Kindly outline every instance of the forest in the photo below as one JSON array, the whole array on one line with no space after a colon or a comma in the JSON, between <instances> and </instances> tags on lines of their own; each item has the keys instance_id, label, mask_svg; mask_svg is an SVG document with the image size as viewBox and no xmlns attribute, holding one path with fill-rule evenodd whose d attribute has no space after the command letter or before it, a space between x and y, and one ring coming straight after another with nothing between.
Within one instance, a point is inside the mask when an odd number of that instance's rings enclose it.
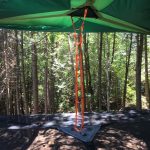
<instances>
[{"instance_id":1,"label":"forest","mask_svg":"<svg viewBox=\"0 0 150 150\"><path fill-rule=\"evenodd\" d=\"M28 114L66 112L74 112L75 90L74 92L75 68L75 45L73 35L73 33L63 33L23 31L15 30L1 29L0 32L0 115L13 115ZM142 34L119 32L113 32L111 33L103 32L101 33L84 33L83 38L83 59L84 77L85 99L85 111L90 112L112 111L123 110L129 107L132 107L140 110L150 108L149 70L150 69L149 64L150 58L149 54L150 50L150 36Z\"/></svg>"}]
</instances>

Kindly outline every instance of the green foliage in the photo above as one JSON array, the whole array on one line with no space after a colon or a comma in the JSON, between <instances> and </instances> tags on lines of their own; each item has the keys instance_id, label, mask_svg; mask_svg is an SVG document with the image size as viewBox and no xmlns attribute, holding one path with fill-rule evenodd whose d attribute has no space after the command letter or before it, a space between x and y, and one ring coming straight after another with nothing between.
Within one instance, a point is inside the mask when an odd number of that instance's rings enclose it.
<instances>
[{"instance_id":1,"label":"green foliage","mask_svg":"<svg viewBox=\"0 0 150 150\"><path fill-rule=\"evenodd\" d=\"M68 33L57 33L35 32L33 38L31 38L31 32L24 32L23 41L24 55L23 55L25 71L24 70L25 76L27 99L28 100L30 109L32 109L33 105L32 96L32 44L36 43L37 54L38 60L38 90L41 113L44 111L45 95L45 67L47 62L48 68L48 85L50 86L53 81L54 85L54 99L53 103L55 104L56 110L60 112L69 111L74 112L74 73L72 69L74 66L71 61L71 57L72 55L75 62L75 51L73 35L71 33L71 52L69 51L68 38ZM126 57L127 57L130 44L130 33L116 33L115 49L113 63L111 64L112 55L113 47L114 33L104 33L103 36L102 66L102 94L101 92L102 104L103 110L106 110L106 97L107 99L106 90L107 80L106 75L107 63L107 55L106 53L109 49L110 69L109 67L110 75L110 98L111 104L121 102L123 94L124 83L125 75ZM91 98L93 101L92 108L94 111L98 108L97 104L97 100L98 72L98 50L100 43L99 35L94 33L88 33L87 36L88 45L89 59L91 78L91 84L94 94L92 98L90 93L86 93L87 102L89 106ZM133 33L133 44L131 54L127 87L127 95L126 97L127 101L127 105L131 104L135 104L135 81L136 47L136 37ZM8 38L13 41L14 32L7 32L13 36ZM144 65L142 65L142 78L144 81ZM8 48L12 50L15 47L9 43ZM21 39L21 33L19 30L18 38L19 42ZM148 43L148 51L150 51L150 43ZM3 66L4 65L3 61L0 61L0 65ZM45 53L45 49L47 49L48 53ZM148 61L150 61L150 56L148 56ZM13 53L13 50L8 53ZM19 50L21 45L19 44ZM84 65L86 60L84 59ZM47 38L47 44L46 41L46 36ZM148 41L150 39L148 36ZM2 81L2 76L0 78ZM22 84L19 86L22 87ZM14 71L12 68L12 72ZM20 67L21 69L21 62Z\"/></svg>"},{"instance_id":2,"label":"green foliage","mask_svg":"<svg viewBox=\"0 0 150 150\"><path fill-rule=\"evenodd\" d=\"M136 97L135 96L135 88L134 88L128 84L127 85L127 103L132 104L135 104ZM127 105L128 105L129 104L127 104Z\"/></svg>"}]
</instances>

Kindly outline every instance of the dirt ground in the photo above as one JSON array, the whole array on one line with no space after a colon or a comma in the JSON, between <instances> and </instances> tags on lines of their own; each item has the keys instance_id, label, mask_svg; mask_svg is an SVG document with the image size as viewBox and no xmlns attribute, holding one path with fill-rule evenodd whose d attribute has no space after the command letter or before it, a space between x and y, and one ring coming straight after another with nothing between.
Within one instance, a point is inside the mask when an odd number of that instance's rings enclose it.
<instances>
[{"instance_id":1,"label":"dirt ground","mask_svg":"<svg viewBox=\"0 0 150 150\"><path fill-rule=\"evenodd\" d=\"M86 144L70 136L55 129L40 130L34 130L32 129L27 132L22 130L21 132L19 131L13 131L1 128L0 129L0 150L54 150L90 150L94 149L99 150L149 150L150 148L150 114L145 116L143 116L147 118L142 120L137 120L133 122L110 123L109 125L104 125L95 136L95 137L91 143Z\"/></svg>"},{"instance_id":2,"label":"dirt ground","mask_svg":"<svg viewBox=\"0 0 150 150\"><path fill-rule=\"evenodd\" d=\"M55 149L64 150L84 150L88 149L105 150L149 150L150 148L150 122L136 122L138 123L133 123L113 124L103 128L95 137L92 144L90 146L79 141L67 135L56 130L48 130L44 133L40 132L33 142L29 147L28 150L57 150Z\"/></svg>"},{"instance_id":3,"label":"dirt ground","mask_svg":"<svg viewBox=\"0 0 150 150\"><path fill-rule=\"evenodd\" d=\"M146 121L141 122L131 123L126 123L116 124L110 125L106 127L99 133L97 135L94 140L94 144L96 148L96 149L103 150L149 150L150 148L150 121Z\"/></svg>"}]
</instances>

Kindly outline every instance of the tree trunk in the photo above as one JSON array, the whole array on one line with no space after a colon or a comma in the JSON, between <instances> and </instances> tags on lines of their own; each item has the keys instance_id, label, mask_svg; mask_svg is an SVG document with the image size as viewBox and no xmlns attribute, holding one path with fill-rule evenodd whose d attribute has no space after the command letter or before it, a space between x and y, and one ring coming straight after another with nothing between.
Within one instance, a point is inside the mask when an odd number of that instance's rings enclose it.
<instances>
[{"instance_id":1,"label":"tree trunk","mask_svg":"<svg viewBox=\"0 0 150 150\"><path fill-rule=\"evenodd\" d=\"M141 65L142 59L143 45L143 35L141 34L139 35L141 36L137 35L137 47L136 62L136 105L138 110L141 110L142 107L141 102Z\"/></svg>"},{"instance_id":2,"label":"tree trunk","mask_svg":"<svg viewBox=\"0 0 150 150\"><path fill-rule=\"evenodd\" d=\"M49 101L48 90L49 92L48 87L48 47L47 49L48 42L47 35L45 38L45 49L44 47L45 51L45 78L44 76L45 80L44 86L45 88L44 87L45 92L45 113L46 115L49 111Z\"/></svg>"},{"instance_id":3,"label":"tree trunk","mask_svg":"<svg viewBox=\"0 0 150 150\"><path fill-rule=\"evenodd\" d=\"M150 92L149 83L148 70L148 59L147 46L147 35L145 35L145 49L144 47L145 51L145 91L146 99L149 104L149 109L150 107Z\"/></svg>"},{"instance_id":4,"label":"tree trunk","mask_svg":"<svg viewBox=\"0 0 150 150\"><path fill-rule=\"evenodd\" d=\"M4 57L5 67L5 71L6 85L6 114L9 115L10 114L10 110L9 112L10 108L10 92L9 77L9 73L8 68L9 70L8 63L8 55L7 40L7 31L4 30L4 47L3 45L4 49Z\"/></svg>"},{"instance_id":5,"label":"tree trunk","mask_svg":"<svg viewBox=\"0 0 150 150\"><path fill-rule=\"evenodd\" d=\"M22 82L22 86L23 96L23 101L25 110L25 114L29 114L28 106L28 102L26 92L26 85L25 76L25 72L24 57L24 53L23 40L24 42L23 35L23 31L21 31L21 60L22 72L21 70L22 76L21 78Z\"/></svg>"},{"instance_id":6,"label":"tree trunk","mask_svg":"<svg viewBox=\"0 0 150 150\"><path fill-rule=\"evenodd\" d=\"M126 100L127 86L128 72L129 71L130 59L132 47L132 34L131 32L130 41L130 45L129 50L126 55L126 70L125 74L124 87L123 97L123 101L122 105L123 109L125 108Z\"/></svg>"},{"instance_id":7,"label":"tree trunk","mask_svg":"<svg viewBox=\"0 0 150 150\"><path fill-rule=\"evenodd\" d=\"M37 50L35 42L33 42L32 45L32 76L33 86L32 84L33 88L33 113L36 114L37 114L39 110L38 109L38 78L37 63ZM33 32L31 32L31 36L32 40L34 38L33 36Z\"/></svg>"},{"instance_id":8,"label":"tree trunk","mask_svg":"<svg viewBox=\"0 0 150 150\"><path fill-rule=\"evenodd\" d=\"M19 72L19 56L18 41L18 33L19 32L15 31L15 38L16 42L15 45L15 49L16 63L16 69L15 67L16 71L15 70L16 74L16 86L15 84L16 88L16 99L17 105L16 103L17 107L17 115L21 114L20 113L20 105L19 90L19 77L20 79Z\"/></svg>"},{"instance_id":9,"label":"tree trunk","mask_svg":"<svg viewBox=\"0 0 150 150\"><path fill-rule=\"evenodd\" d=\"M115 80L113 79L112 81L112 78L116 75L114 74L112 69L114 68L112 66L113 64L115 52L116 42L116 33L114 32L113 36L113 40L112 51L111 60L109 64L109 69L110 67L109 71L110 69L109 74L109 86L111 87L115 87L113 88L109 88L110 92L111 95L112 93L111 97L112 95L113 99L116 99L115 103L117 104L118 100L118 95L116 98L116 95L114 91L114 88L116 88ZM117 106L116 107L117 109Z\"/></svg>"},{"instance_id":10,"label":"tree trunk","mask_svg":"<svg viewBox=\"0 0 150 150\"><path fill-rule=\"evenodd\" d=\"M108 33L107 35L107 41L106 56L106 77L107 85L106 90L107 88L106 92L107 98L107 111L110 111L110 43L108 37Z\"/></svg>"},{"instance_id":11,"label":"tree trunk","mask_svg":"<svg viewBox=\"0 0 150 150\"><path fill-rule=\"evenodd\" d=\"M115 50L116 40L116 33L114 33L113 38L113 42L112 55L111 66L113 63Z\"/></svg>"},{"instance_id":12,"label":"tree trunk","mask_svg":"<svg viewBox=\"0 0 150 150\"><path fill-rule=\"evenodd\" d=\"M54 45L55 37L53 33L51 33L50 38L51 48L50 46L51 54L50 65L49 80L49 91L50 103L51 107L50 105L52 113L56 112L57 107L58 105L58 101L56 104L55 99L55 83L54 85L55 81L55 78L53 69L54 63Z\"/></svg>"},{"instance_id":13,"label":"tree trunk","mask_svg":"<svg viewBox=\"0 0 150 150\"><path fill-rule=\"evenodd\" d=\"M89 59L88 44L88 40L86 34L84 34L84 51L85 65L85 70L86 84L86 92L89 96L90 93L90 105L89 110L92 111L94 99L94 94L91 82L91 77L90 66ZM88 99L87 97L86 102ZM85 105L86 107L86 104Z\"/></svg>"},{"instance_id":14,"label":"tree trunk","mask_svg":"<svg viewBox=\"0 0 150 150\"><path fill-rule=\"evenodd\" d=\"M97 98L98 106L97 104L99 112L101 109L102 111L102 88L101 90L102 86L101 80L102 76L102 55L103 43L102 45L103 41L103 33L98 34L100 35L99 39L100 37L100 44L98 50L98 81L97 86L98 84L97 89Z\"/></svg>"}]
</instances>

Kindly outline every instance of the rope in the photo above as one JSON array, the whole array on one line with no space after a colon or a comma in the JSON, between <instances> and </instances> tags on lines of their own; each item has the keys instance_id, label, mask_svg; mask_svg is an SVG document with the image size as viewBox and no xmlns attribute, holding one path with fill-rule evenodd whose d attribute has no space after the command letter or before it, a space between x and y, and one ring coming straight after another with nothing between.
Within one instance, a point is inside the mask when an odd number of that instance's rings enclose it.
<instances>
[{"instance_id":1,"label":"rope","mask_svg":"<svg viewBox=\"0 0 150 150\"><path fill-rule=\"evenodd\" d=\"M73 29L74 31L74 39L76 48L75 53L76 53L75 56L75 120L74 129L79 132L84 128L84 107L85 103L84 90L84 77L83 64L83 60L82 49L83 39L82 35L84 28L84 22L86 18L88 10L88 8L85 8L84 13L84 19L82 23L80 28L79 29L79 36L77 36L77 32L76 32L77 30L74 23L73 18L71 17ZM78 114L79 110L78 109L78 105L80 104L79 99L79 95L78 91L81 90L81 125L79 129L78 124ZM80 85L78 81L79 76L78 69L80 69Z\"/></svg>"}]
</instances>

